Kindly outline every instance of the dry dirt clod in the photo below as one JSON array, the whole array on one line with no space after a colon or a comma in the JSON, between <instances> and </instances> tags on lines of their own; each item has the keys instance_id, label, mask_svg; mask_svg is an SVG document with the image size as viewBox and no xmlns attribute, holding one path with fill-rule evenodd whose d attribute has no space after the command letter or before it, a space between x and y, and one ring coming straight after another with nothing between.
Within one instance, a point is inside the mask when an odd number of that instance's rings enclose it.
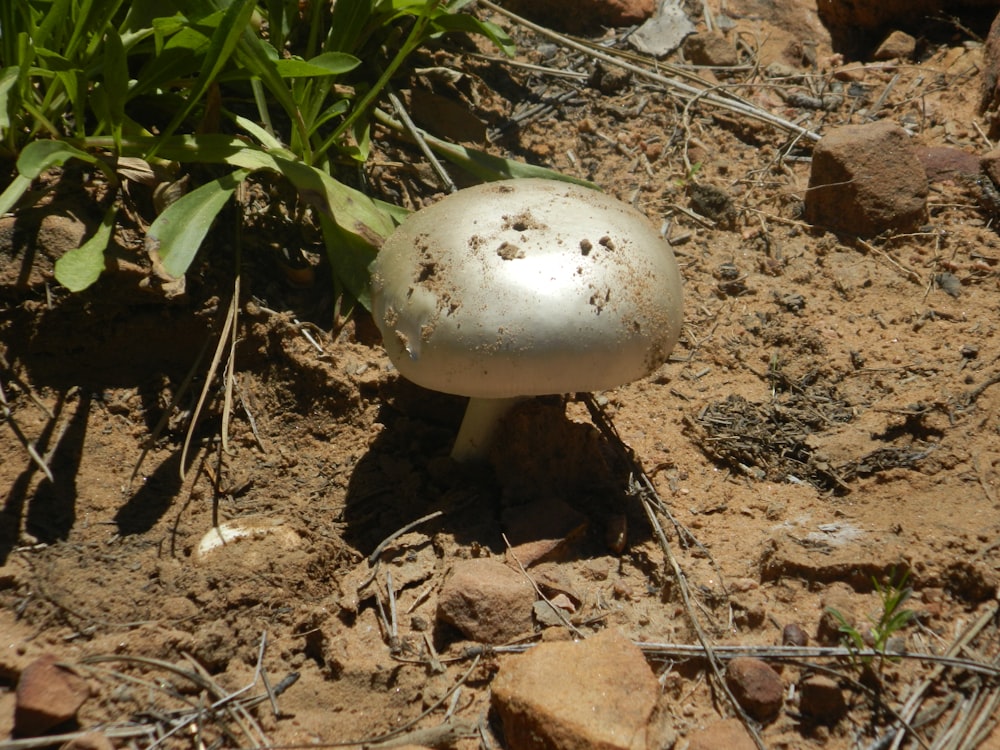
<instances>
[{"instance_id":1,"label":"dry dirt clod","mask_svg":"<svg viewBox=\"0 0 1000 750\"><path fill-rule=\"evenodd\" d=\"M839 645L844 634L840 631L842 624L852 627L857 627L858 619L856 612L856 595L848 585L835 581L824 594L822 600L822 610L817 627L816 638L821 644L830 645ZM843 618L844 624L834 613L834 611Z\"/></svg>"}]
</instances>

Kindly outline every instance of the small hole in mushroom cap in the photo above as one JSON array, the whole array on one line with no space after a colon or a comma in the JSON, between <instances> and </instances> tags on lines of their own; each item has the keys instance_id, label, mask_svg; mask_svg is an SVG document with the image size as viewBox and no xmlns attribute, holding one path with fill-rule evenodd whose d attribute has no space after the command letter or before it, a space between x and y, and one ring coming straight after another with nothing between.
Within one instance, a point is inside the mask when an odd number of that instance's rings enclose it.
<instances>
[{"instance_id":1,"label":"small hole in mushroom cap","mask_svg":"<svg viewBox=\"0 0 1000 750\"><path fill-rule=\"evenodd\" d=\"M420 263L419 274L417 280L419 282L423 282L434 276L436 269L436 263L429 261Z\"/></svg>"},{"instance_id":2,"label":"small hole in mushroom cap","mask_svg":"<svg viewBox=\"0 0 1000 750\"><path fill-rule=\"evenodd\" d=\"M605 235L599 240L599 244L609 250L614 250L615 248L614 243L609 236Z\"/></svg>"},{"instance_id":3,"label":"small hole in mushroom cap","mask_svg":"<svg viewBox=\"0 0 1000 750\"><path fill-rule=\"evenodd\" d=\"M580 248L583 255L588 255L593 247L591 241L587 239L580 240Z\"/></svg>"}]
</instances>

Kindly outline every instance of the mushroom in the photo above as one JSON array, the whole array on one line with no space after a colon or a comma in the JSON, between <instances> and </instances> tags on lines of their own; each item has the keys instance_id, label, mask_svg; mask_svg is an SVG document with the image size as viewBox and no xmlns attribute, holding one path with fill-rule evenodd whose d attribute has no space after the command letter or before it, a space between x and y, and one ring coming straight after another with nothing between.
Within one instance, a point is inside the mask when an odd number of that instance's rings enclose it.
<instances>
[{"instance_id":1,"label":"mushroom","mask_svg":"<svg viewBox=\"0 0 1000 750\"><path fill-rule=\"evenodd\" d=\"M670 248L638 210L598 191L558 180L520 179L483 184L457 192L408 216L385 242L372 266L371 289L372 311L391 361L404 377L430 390L471 397L451 455L457 462L482 458L500 418L519 400L531 396L605 390L642 378L663 364L679 336L682 319L681 277Z\"/></svg>"}]
</instances>

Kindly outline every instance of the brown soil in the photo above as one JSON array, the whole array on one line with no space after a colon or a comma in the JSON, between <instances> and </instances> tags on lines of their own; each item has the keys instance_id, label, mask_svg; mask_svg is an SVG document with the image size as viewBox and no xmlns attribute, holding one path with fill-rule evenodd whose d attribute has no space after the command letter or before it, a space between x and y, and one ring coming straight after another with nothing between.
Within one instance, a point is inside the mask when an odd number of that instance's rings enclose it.
<instances>
[{"instance_id":1,"label":"brown soil","mask_svg":"<svg viewBox=\"0 0 1000 750\"><path fill-rule=\"evenodd\" d=\"M585 632L614 626L636 641L689 644L696 641L674 574L616 463L614 439L597 431L583 402L530 402L514 415L487 471L460 470L446 458L464 407L461 399L425 392L397 377L364 316L334 327L334 298L318 255L305 248L316 274L291 273L256 237L247 237L231 418L222 444L224 392L213 382L184 464L181 449L232 292L232 235L220 231L179 297L139 289L141 224L124 227L117 268L86 293L71 297L52 282L52 264L99 217L86 176L67 170L56 198L34 213L0 221L0 384L10 411L0 437L0 738L12 733L13 685L24 666L46 652L77 665L93 692L78 714L80 728L115 721L157 727L205 690L184 674L138 658L162 660L190 674L197 664L225 692L251 684L259 654L271 684L299 675L277 699L278 719L267 702L251 710L272 745L359 742L408 724L449 690L469 666L459 634L435 624L435 593L457 559L505 555L504 537L522 508L565 503L586 519L586 529L557 548L557 574L580 603L572 619ZM800 220L809 148L773 128L701 105L686 111L661 88L629 78L560 79L486 60L441 53L428 63L462 66L468 76L435 92L473 110L494 132L492 150L592 180L662 224L683 269L687 315L680 345L655 374L597 399L687 537L663 521L694 598L692 611L715 644L775 645L792 624L823 644L823 605L833 602L863 629L882 609L874 586L909 570L916 619L900 632L909 651L942 653L996 601L1000 559L1000 246L982 186L970 175L932 182L929 222L916 233L859 243L817 231ZM850 95L829 111L799 109L781 99L789 90L833 85L831 48L814 16L796 4L735 3L752 7L737 22L746 62L781 63L803 78L738 89L750 101L816 131L859 121L893 82L878 114L907 126L917 144L986 153L975 102L981 50L961 40L926 44L918 64L859 67ZM768 748L868 747L891 721L861 684L845 682L851 713L833 727L812 725L797 713L795 698L760 733ZM385 199L420 206L441 194L418 152L383 135L369 188ZM701 661L675 667L655 661L665 691L675 697L672 727L682 738L732 711L712 694ZM927 704L956 710L946 699L971 696L976 681L960 670L935 676L931 663L906 660L886 665L882 699L896 710L920 681L934 677ZM469 675L455 711L504 739L489 710L489 683L505 657L494 654ZM525 62L589 72L592 62L516 29ZM234 722L203 715L170 742L251 744ZM997 664L996 618L961 655ZM222 522L239 522L247 538L204 553L199 548ZM442 512L385 547L373 586L367 557L392 533L434 511ZM399 628L393 639L383 630L387 572L391 572ZM14 426L49 462L52 482L32 462ZM547 101L555 106L503 128L531 105ZM444 662L441 672L427 668L430 641ZM781 672L787 687L807 671L799 664ZM860 674L849 662L831 663L845 679ZM167 422L154 443L146 444L161 418ZM417 726L440 724L440 709ZM981 746L1000 748L996 730Z\"/></svg>"}]
</instances>

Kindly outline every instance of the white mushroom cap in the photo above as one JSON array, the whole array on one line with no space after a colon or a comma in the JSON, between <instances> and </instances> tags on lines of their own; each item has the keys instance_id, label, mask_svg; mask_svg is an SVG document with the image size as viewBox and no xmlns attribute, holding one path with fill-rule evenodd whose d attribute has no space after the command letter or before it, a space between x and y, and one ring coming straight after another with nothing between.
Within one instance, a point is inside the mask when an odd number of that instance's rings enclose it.
<instances>
[{"instance_id":1,"label":"white mushroom cap","mask_svg":"<svg viewBox=\"0 0 1000 750\"><path fill-rule=\"evenodd\" d=\"M372 311L390 358L403 376L428 389L477 398L496 398L604 390L641 378L663 363L679 337L682 320L682 291L679 270L670 248L639 211L603 193L570 183L538 178L489 183L462 190L410 215L386 241L372 267Z\"/></svg>"}]
</instances>

